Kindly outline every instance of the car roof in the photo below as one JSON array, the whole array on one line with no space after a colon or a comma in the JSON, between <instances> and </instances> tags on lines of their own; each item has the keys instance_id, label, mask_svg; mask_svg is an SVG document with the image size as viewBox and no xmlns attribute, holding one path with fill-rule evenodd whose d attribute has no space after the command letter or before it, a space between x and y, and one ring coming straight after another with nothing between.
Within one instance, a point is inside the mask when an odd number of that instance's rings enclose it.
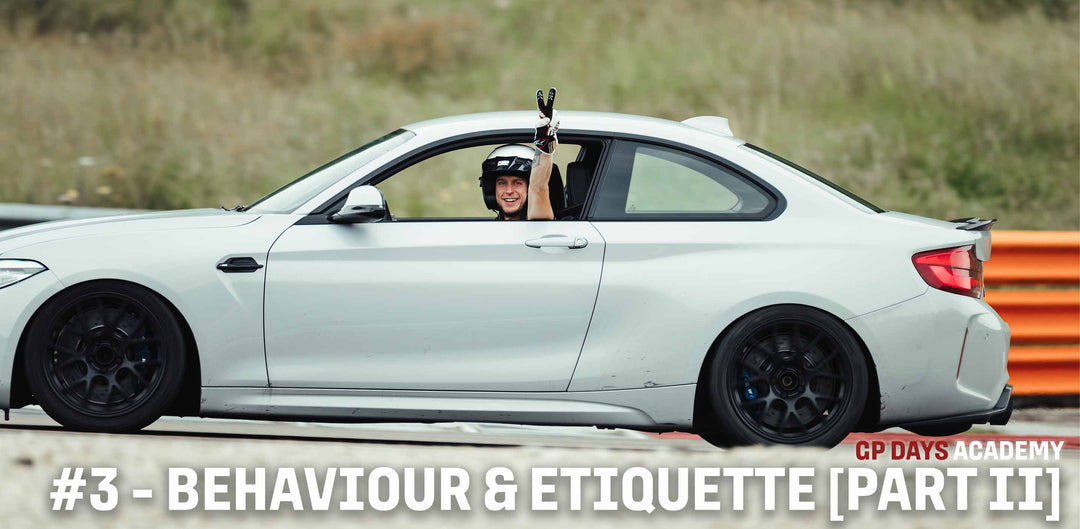
<instances>
[{"instance_id":1,"label":"car roof","mask_svg":"<svg viewBox=\"0 0 1080 529\"><path fill-rule=\"evenodd\" d=\"M618 133L662 138L676 141L690 137L706 135L709 139L721 139L738 145L746 142L731 135L725 119L716 117L693 117L693 124L652 117L615 113L567 110L558 112L561 123L560 132L589 132ZM503 111L449 116L410 124L403 128L419 135L448 136L495 130L511 130L518 129L531 131L533 122L537 119L537 111Z\"/></svg>"}]
</instances>

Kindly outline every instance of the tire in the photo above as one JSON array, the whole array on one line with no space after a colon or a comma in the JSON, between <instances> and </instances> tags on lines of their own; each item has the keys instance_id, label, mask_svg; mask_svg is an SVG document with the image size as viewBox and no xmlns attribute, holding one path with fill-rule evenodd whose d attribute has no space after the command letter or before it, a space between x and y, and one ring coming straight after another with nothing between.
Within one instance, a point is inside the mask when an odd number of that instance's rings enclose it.
<instances>
[{"instance_id":1,"label":"tire","mask_svg":"<svg viewBox=\"0 0 1080 529\"><path fill-rule=\"evenodd\" d=\"M115 281L96 281L75 286L50 299L36 314L30 328L23 357L25 374L28 386L45 412L65 427L80 430L106 432L126 432L138 430L157 420L179 393L185 368L185 345L180 325L172 310L155 294L134 284Z\"/></svg>"},{"instance_id":2,"label":"tire","mask_svg":"<svg viewBox=\"0 0 1080 529\"><path fill-rule=\"evenodd\" d=\"M860 343L840 321L821 311L798 305L781 305L760 310L736 322L722 338L708 360L700 392L701 412L696 419L698 433L709 442L723 447L760 444L801 445L833 447L853 430L863 411L869 386L866 362Z\"/></svg>"}]
</instances>

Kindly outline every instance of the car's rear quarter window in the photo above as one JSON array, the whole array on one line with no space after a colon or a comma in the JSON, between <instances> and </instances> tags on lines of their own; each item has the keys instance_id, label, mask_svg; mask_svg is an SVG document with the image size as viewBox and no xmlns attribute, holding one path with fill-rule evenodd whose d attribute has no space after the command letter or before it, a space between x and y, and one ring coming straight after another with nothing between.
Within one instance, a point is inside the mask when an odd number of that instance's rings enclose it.
<instances>
[{"instance_id":1,"label":"car's rear quarter window","mask_svg":"<svg viewBox=\"0 0 1080 529\"><path fill-rule=\"evenodd\" d=\"M695 155L676 149L631 141L621 140L616 145L597 194L596 203L592 216L596 220L615 219L626 220L676 218L744 218L765 216L775 203L767 193L730 168Z\"/></svg>"}]
</instances>

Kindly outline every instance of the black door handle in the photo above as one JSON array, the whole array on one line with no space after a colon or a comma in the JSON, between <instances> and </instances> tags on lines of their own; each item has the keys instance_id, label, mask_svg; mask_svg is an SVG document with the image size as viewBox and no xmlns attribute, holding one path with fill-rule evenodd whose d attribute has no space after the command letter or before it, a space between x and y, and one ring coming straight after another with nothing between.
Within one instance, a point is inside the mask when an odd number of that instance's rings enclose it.
<instances>
[{"instance_id":1,"label":"black door handle","mask_svg":"<svg viewBox=\"0 0 1080 529\"><path fill-rule=\"evenodd\" d=\"M233 257L217 265L216 268L221 271L227 273L247 273L254 272L264 267L259 264L252 257Z\"/></svg>"}]
</instances>

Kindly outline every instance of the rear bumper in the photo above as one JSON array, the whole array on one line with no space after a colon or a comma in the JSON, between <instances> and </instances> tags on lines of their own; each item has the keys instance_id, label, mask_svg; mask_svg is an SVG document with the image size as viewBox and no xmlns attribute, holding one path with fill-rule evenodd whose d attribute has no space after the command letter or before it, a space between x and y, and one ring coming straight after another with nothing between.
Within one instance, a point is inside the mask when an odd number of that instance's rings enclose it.
<instances>
[{"instance_id":1,"label":"rear bumper","mask_svg":"<svg viewBox=\"0 0 1080 529\"><path fill-rule=\"evenodd\" d=\"M999 401L1008 384L1007 359L1010 337L1009 327L991 307L981 300L929 288L923 295L874 312L846 320L866 344L877 370L880 399L879 425L913 424L931 420L988 414L999 408Z\"/></svg>"},{"instance_id":2,"label":"rear bumper","mask_svg":"<svg viewBox=\"0 0 1080 529\"><path fill-rule=\"evenodd\" d=\"M1012 398L1012 385L1006 385L999 398L991 410L962 414L912 422L885 425L881 426L922 427L931 427L958 424L966 424L975 425L979 424L1004 425L1010 420L1014 405Z\"/></svg>"}]
</instances>

